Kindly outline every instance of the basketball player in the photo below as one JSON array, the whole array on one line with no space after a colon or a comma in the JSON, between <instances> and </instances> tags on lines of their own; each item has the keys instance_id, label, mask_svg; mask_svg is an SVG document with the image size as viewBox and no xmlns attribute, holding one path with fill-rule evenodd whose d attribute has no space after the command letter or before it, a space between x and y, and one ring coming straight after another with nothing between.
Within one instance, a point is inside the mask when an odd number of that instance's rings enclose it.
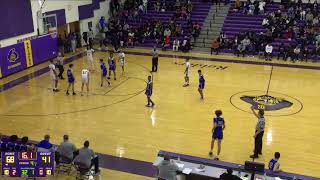
<instances>
[{"instance_id":1,"label":"basketball player","mask_svg":"<svg viewBox=\"0 0 320 180\"><path fill-rule=\"evenodd\" d=\"M269 170L270 170L274 172L281 172L282 170L280 168L279 157L280 159L280 154L279 152L275 152L274 157L275 158L272 158L269 162L269 166L268 164Z\"/></svg>"},{"instance_id":2,"label":"basketball player","mask_svg":"<svg viewBox=\"0 0 320 180\"><path fill-rule=\"evenodd\" d=\"M101 75L101 87L103 87L103 80L105 79L108 83L109 87L111 84L108 79L107 76L107 69L105 63L104 64L103 59L100 59L100 63Z\"/></svg>"},{"instance_id":3,"label":"basketball player","mask_svg":"<svg viewBox=\"0 0 320 180\"><path fill-rule=\"evenodd\" d=\"M119 54L119 59L122 69L122 76L124 74L125 62L125 53L121 50Z\"/></svg>"},{"instance_id":4,"label":"basketball player","mask_svg":"<svg viewBox=\"0 0 320 180\"><path fill-rule=\"evenodd\" d=\"M115 60L113 56L113 52L110 52L109 58L108 59L109 69L110 73L109 71L109 75L108 79L110 79L111 75L111 71L113 72L114 76L114 80L116 80L116 64Z\"/></svg>"},{"instance_id":5,"label":"basketball player","mask_svg":"<svg viewBox=\"0 0 320 180\"><path fill-rule=\"evenodd\" d=\"M202 70L198 70L199 78L199 83L198 92L200 93L201 99L204 99L203 92L203 90L205 86L205 80L203 75L201 71Z\"/></svg>"},{"instance_id":6,"label":"basketball player","mask_svg":"<svg viewBox=\"0 0 320 180\"><path fill-rule=\"evenodd\" d=\"M87 56L87 60L89 65L89 69L90 71L94 71L94 68L93 55L94 50L93 49L89 49L89 47L86 52Z\"/></svg>"},{"instance_id":7,"label":"basketball player","mask_svg":"<svg viewBox=\"0 0 320 180\"><path fill-rule=\"evenodd\" d=\"M155 104L151 99L153 87L153 82L152 84L151 76L148 76L147 86L146 89L145 93L147 97L147 102L148 102L146 106L147 107L154 107ZM150 104L151 102L151 106Z\"/></svg>"},{"instance_id":8,"label":"basketball player","mask_svg":"<svg viewBox=\"0 0 320 180\"><path fill-rule=\"evenodd\" d=\"M87 96L89 92L89 70L87 69L83 69L81 74L82 76L82 81L81 92L81 96L83 96L83 91L84 85L86 85L87 91Z\"/></svg>"},{"instance_id":9,"label":"basketball player","mask_svg":"<svg viewBox=\"0 0 320 180\"><path fill-rule=\"evenodd\" d=\"M216 110L215 113L216 117L213 119L213 123L214 125L212 131L213 134L212 135L211 148L209 154L211 156L213 155L212 151L214 147L215 140L219 141L218 142L217 157L216 155L215 160L219 160L219 157L221 149L221 144L223 137L223 131L225 128L225 122L223 117L221 117L222 113L222 111L220 110Z\"/></svg>"},{"instance_id":10,"label":"basketball player","mask_svg":"<svg viewBox=\"0 0 320 180\"><path fill-rule=\"evenodd\" d=\"M69 95L69 90L71 85L72 89L73 95L77 95L76 94L74 90L75 77L74 79L74 77L72 67L73 69L73 64L70 64L68 69L67 72L68 81L68 85L66 93L66 95Z\"/></svg>"},{"instance_id":11,"label":"basketball player","mask_svg":"<svg viewBox=\"0 0 320 180\"><path fill-rule=\"evenodd\" d=\"M54 63L52 59L50 61L49 68L49 72L52 82L52 86L53 92L57 92L59 91L57 87L58 87L58 81L57 72L56 72Z\"/></svg>"},{"instance_id":12,"label":"basketball player","mask_svg":"<svg viewBox=\"0 0 320 180\"><path fill-rule=\"evenodd\" d=\"M185 66L186 68L184 73L185 75L185 84L182 86L185 87L189 86L189 80L190 66L189 58L186 58Z\"/></svg>"},{"instance_id":13,"label":"basketball player","mask_svg":"<svg viewBox=\"0 0 320 180\"><path fill-rule=\"evenodd\" d=\"M63 64L64 58L61 53L60 51L58 54L58 57L55 59L57 59L56 64L57 69L58 67L59 72L58 77L63 80L64 79L63 75L64 69L63 65L64 63Z\"/></svg>"}]
</instances>

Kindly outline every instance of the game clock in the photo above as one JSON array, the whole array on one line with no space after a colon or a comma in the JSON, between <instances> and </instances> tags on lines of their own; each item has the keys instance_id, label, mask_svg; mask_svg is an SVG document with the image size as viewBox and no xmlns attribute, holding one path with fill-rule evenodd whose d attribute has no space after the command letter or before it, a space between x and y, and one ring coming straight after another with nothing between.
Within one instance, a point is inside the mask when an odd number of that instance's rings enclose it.
<instances>
[{"instance_id":1,"label":"game clock","mask_svg":"<svg viewBox=\"0 0 320 180\"><path fill-rule=\"evenodd\" d=\"M50 152L3 152L1 153L2 161L2 176L13 177L42 177L53 176L54 172L54 153Z\"/></svg>"}]
</instances>

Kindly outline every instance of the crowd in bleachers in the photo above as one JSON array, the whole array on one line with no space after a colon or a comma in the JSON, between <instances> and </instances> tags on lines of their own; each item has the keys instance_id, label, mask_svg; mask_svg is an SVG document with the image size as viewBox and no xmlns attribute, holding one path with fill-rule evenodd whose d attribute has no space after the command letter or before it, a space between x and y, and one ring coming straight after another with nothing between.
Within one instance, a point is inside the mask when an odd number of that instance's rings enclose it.
<instances>
[{"instance_id":1,"label":"crowd in bleachers","mask_svg":"<svg viewBox=\"0 0 320 180\"><path fill-rule=\"evenodd\" d=\"M115 47L116 52L119 47L133 47L136 45L142 44L148 39L154 39L154 46L160 46L164 50L175 45L175 49L185 51L189 51L191 48L191 37L195 39L199 36L201 28L198 22L192 22L191 17L193 6L191 0L180 0L172 1L156 0L153 6L147 1L142 0L138 1L127 0L122 4L120 4L117 13L113 13L108 22L100 23L99 24L100 33L104 34L101 40L100 47L104 44L105 46L108 41ZM146 15L148 7L154 8L154 11L159 12L164 12L168 10L173 11L172 15L168 17L168 22L163 22L155 17L149 17Z\"/></svg>"},{"instance_id":2,"label":"crowd in bleachers","mask_svg":"<svg viewBox=\"0 0 320 180\"><path fill-rule=\"evenodd\" d=\"M279 9L275 11L267 12L264 9L265 5L269 3L274 3L271 1L248 0L247 2L243 2L235 1L235 10L242 12L247 15L264 15L265 17L262 22L262 26L268 30L265 32L258 32L254 30L239 33L233 37L218 38L219 45L219 49L232 49L237 56L253 55L258 54L265 57L266 60L271 60L272 56L276 56L279 59L287 60L289 59L293 62L311 59L316 60L320 53L320 41L319 26L320 28L319 17L320 7L316 1L303 4L301 0L290 0L287 2L282 2ZM216 46L213 41L212 50L218 52Z\"/></svg>"}]
</instances>

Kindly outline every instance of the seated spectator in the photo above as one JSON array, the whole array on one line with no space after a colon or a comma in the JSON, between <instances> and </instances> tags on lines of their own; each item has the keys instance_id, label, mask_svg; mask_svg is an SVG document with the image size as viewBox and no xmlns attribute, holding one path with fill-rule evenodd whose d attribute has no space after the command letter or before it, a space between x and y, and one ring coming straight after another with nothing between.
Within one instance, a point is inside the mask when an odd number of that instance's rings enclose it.
<instances>
[{"instance_id":1,"label":"seated spectator","mask_svg":"<svg viewBox=\"0 0 320 180\"><path fill-rule=\"evenodd\" d=\"M181 48L181 49L183 52L187 52L191 49L190 45L191 47L189 40L187 36L185 36L182 43Z\"/></svg>"},{"instance_id":2,"label":"seated spectator","mask_svg":"<svg viewBox=\"0 0 320 180\"><path fill-rule=\"evenodd\" d=\"M310 52L308 47L306 45L303 49L302 47L302 62L304 59L307 63L309 56Z\"/></svg>"},{"instance_id":3,"label":"seated spectator","mask_svg":"<svg viewBox=\"0 0 320 180\"><path fill-rule=\"evenodd\" d=\"M301 50L299 45L298 45L294 48L293 52L293 56L292 61L295 62L297 60L299 60Z\"/></svg>"},{"instance_id":4,"label":"seated spectator","mask_svg":"<svg viewBox=\"0 0 320 180\"><path fill-rule=\"evenodd\" d=\"M170 47L171 41L170 36L166 36L164 40L163 46L163 50L165 50Z\"/></svg>"},{"instance_id":5,"label":"seated spectator","mask_svg":"<svg viewBox=\"0 0 320 180\"><path fill-rule=\"evenodd\" d=\"M164 34L162 35L166 36L164 37L171 36L171 31L168 27L164 30Z\"/></svg>"},{"instance_id":6,"label":"seated spectator","mask_svg":"<svg viewBox=\"0 0 320 180\"><path fill-rule=\"evenodd\" d=\"M235 2L235 6L234 11L239 11L241 7L241 3L240 0L236 0Z\"/></svg>"},{"instance_id":7,"label":"seated spectator","mask_svg":"<svg viewBox=\"0 0 320 180\"><path fill-rule=\"evenodd\" d=\"M12 152L16 151L20 151L16 149L19 147L17 147L18 145L17 143L18 137L17 135L13 135L9 137L9 141L6 146L6 151Z\"/></svg>"},{"instance_id":8,"label":"seated spectator","mask_svg":"<svg viewBox=\"0 0 320 180\"><path fill-rule=\"evenodd\" d=\"M217 38L213 41L211 49L211 54L212 56L213 52L216 52L216 56L217 54L218 56L219 50L220 45L219 38Z\"/></svg>"},{"instance_id":9,"label":"seated spectator","mask_svg":"<svg viewBox=\"0 0 320 180\"><path fill-rule=\"evenodd\" d=\"M37 146L38 147L38 151L41 152L49 152L54 150L53 144L50 143L49 140L50 142L50 137L49 135L45 135L44 138L44 140L40 141Z\"/></svg>"},{"instance_id":10,"label":"seated spectator","mask_svg":"<svg viewBox=\"0 0 320 180\"><path fill-rule=\"evenodd\" d=\"M97 174L100 172L99 165L99 159L97 155L96 156L93 150L89 148L89 141L85 141L84 143L84 147L80 149L79 150L79 154L76 156L75 161L76 162L89 169L89 167L90 169L93 165L95 169L95 173Z\"/></svg>"},{"instance_id":11,"label":"seated spectator","mask_svg":"<svg viewBox=\"0 0 320 180\"><path fill-rule=\"evenodd\" d=\"M159 12L161 7L161 4L159 0L157 0L154 6L155 7L155 11Z\"/></svg>"},{"instance_id":12,"label":"seated spectator","mask_svg":"<svg viewBox=\"0 0 320 180\"><path fill-rule=\"evenodd\" d=\"M73 143L69 142L69 137L68 135L64 135L63 137L63 141L57 149L55 156L56 163L58 166L61 160L61 159L66 162L69 163L69 162L71 163L77 153L76 151L77 151L76 147Z\"/></svg>"},{"instance_id":13,"label":"seated spectator","mask_svg":"<svg viewBox=\"0 0 320 180\"><path fill-rule=\"evenodd\" d=\"M277 59L279 60L281 56L283 60L286 60L287 58L288 53L287 55L287 49L284 44L285 43L281 43L280 47L279 45L278 54L278 58Z\"/></svg>"},{"instance_id":14,"label":"seated spectator","mask_svg":"<svg viewBox=\"0 0 320 180\"><path fill-rule=\"evenodd\" d=\"M132 47L134 47L134 43L135 33L133 31L129 31L128 36L128 48L131 44Z\"/></svg>"},{"instance_id":15,"label":"seated spectator","mask_svg":"<svg viewBox=\"0 0 320 180\"><path fill-rule=\"evenodd\" d=\"M164 159L158 166L157 164L158 172L158 176L159 180L176 180L177 172L179 169L177 165L175 163L171 162L170 163L170 158L167 154L166 156L165 154Z\"/></svg>"},{"instance_id":16,"label":"seated spectator","mask_svg":"<svg viewBox=\"0 0 320 180\"><path fill-rule=\"evenodd\" d=\"M241 178L237 176L232 174L233 172L233 170L231 169L227 169L227 172L226 172L222 174L221 174L219 179L222 180L241 180Z\"/></svg>"},{"instance_id":17,"label":"seated spectator","mask_svg":"<svg viewBox=\"0 0 320 180\"><path fill-rule=\"evenodd\" d=\"M275 157L270 160L268 165L269 169L270 170L274 172L281 172L282 170L280 168L279 157L280 159L280 154L279 152L275 152L274 156Z\"/></svg>"},{"instance_id":18,"label":"seated spectator","mask_svg":"<svg viewBox=\"0 0 320 180\"><path fill-rule=\"evenodd\" d=\"M173 42L173 51L178 51L179 50L180 42L178 39L175 39Z\"/></svg>"},{"instance_id":19,"label":"seated spectator","mask_svg":"<svg viewBox=\"0 0 320 180\"><path fill-rule=\"evenodd\" d=\"M187 12L190 13L192 12L192 6L193 8L191 0L188 0L186 7L187 5Z\"/></svg>"},{"instance_id":20,"label":"seated spectator","mask_svg":"<svg viewBox=\"0 0 320 180\"><path fill-rule=\"evenodd\" d=\"M264 18L262 22L262 26L266 28L267 27L269 26L269 20L266 18Z\"/></svg>"},{"instance_id":21,"label":"seated spectator","mask_svg":"<svg viewBox=\"0 0 320 180\"><path fill-rule=\"evenodd\" d=\"M265 48L265 57L266 61L271 61L272 57L273 47L271 44L267 44Z\"/></svg>"},{"instance_id":22,"label":"seated spectator","mask_svg":"<svg viewBox=\"0 0 320 180\"><path fill-rule=\"evenodd\" d=\"M240 55L241 53L244 58L245 54L245 47L243 43L239 43L236 50L236 54L239 58Z\"/></svg>"},{"instance_id":23,"label":"seated spectator","mask_svg":"<svg viewBox=\"0 0 320 180\"><path fill-rule=\"evenodd\" d=\"M23 152L27 152L29 147L28 142L28 138L29 137L25 136L21 138L20 151Z\"/></svg>"}]
</instances>

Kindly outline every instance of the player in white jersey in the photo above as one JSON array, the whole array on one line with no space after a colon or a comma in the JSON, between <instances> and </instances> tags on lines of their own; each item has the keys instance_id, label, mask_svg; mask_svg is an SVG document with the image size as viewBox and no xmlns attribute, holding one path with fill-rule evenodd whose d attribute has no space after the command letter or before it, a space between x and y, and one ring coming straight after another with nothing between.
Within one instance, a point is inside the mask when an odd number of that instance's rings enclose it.
<instances>
[{"instance_id":1,"label":"player in white jersey","mask_svg":"<svg viewBox=\"0 0 320 180\"><path fill-rule=\"evenodd\" d=\"M89 70L94 71L94 68L93 55L94 50L92 49L87 49L86 53L87 55L87 59L89 66Z\"/></svg>"},{"instance_id":2,"label":"player in white jersey","mask_svg":"<svg viewBox=\"0 0 320 180\"><path fill-rule=\"evenodd\" d=\"M89 70L87 69L83 69L81 73L82 84L81 89L81 96L83 96L83 91L84 85L86 85L87 91L87 96L89 92Z\"/></svg>"},{"instance_id":3,"label":"player in white jersey","mask_svg":"<svg viewBox=\"0 0 320 180\"><path fill-rule=\"evenodd\" d=\"M184 71L185 77L185 84L182 86L185 87L189 86L189 79L190 69L190 65L189 58L186 58L185 67L185 73Z\"/></svg>"},{"instance_id":4,"label":"player in white jersey","mask_svg":"<svg viewBox=\"0 0 320 180\"><path fill-rule=\"evenodd\" d=\"M119 54L119 61L121 65L122 69L122 74L124 74L125 62L125 53L121 50Z\"/></svg>"},{"instance_id":5,"label":"player in white jersey","mask_svg":"<svg viewBox=\"0 0 320 180\"><path fill-rule=\"evenodd\" d=\"M52 86L53 92L58 92L59 90L57 88L58 84L58 80L57 73L55 69L55 66L52 59L51 58L50 63L48 67L49 67L49 72L52 82Z\"/></svg>"}]
</instances>

